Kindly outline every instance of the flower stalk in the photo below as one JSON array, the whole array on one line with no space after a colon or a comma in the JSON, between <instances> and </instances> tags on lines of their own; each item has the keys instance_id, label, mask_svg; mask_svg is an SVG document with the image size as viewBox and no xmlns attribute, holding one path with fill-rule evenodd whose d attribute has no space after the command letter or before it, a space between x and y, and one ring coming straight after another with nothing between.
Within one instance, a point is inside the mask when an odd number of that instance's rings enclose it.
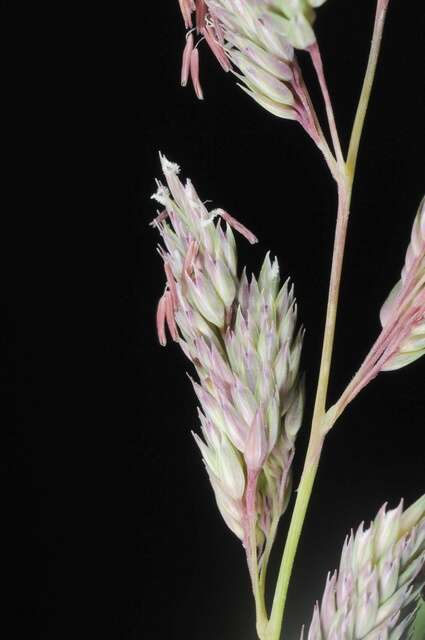
<instances>
[{"instance_id":1,"label":"flower stalk","mask_svg":"<svg viewBox=\"0 0 425 640\"><path fill-rule=\"evenodd\" d=\"M352 131L347 159L337 181L338 187L338 209L330 281L321 361L310 438L303 471L297 493L297 497L283 554L276 587L270 619L265 640L279 640L280 636L289 584L298 545L317 473L325 435L334 425L339 415L336 411L325 412L331 365L341 279L353 183L359 146L376 70L378 58L389 0L378 0L375 22L367 69ZM324 97L331 133L337 156L340 157L340 145L328 91L322 68L319 49L313 45L309 50L317 73Z\"/></svg>"},{"instance_id":2,"label":"flower stalk","mask_svg":"<svg viewBox=\"0 0 425 640\"><path fill-rule=\"evenodd\" d=\"M335 119L333 108L324 72L322 59L320 49L316 40L309 48L308 50L312 60L324 100L328 123L334 149L339 168L344 167L344 160Z\"/></svg>"},{"instance_id":3,"label":"flower stalk","mask_svg":"<svg viewBox=\"0 0 425 640\"><path fill-rule=\"evenodd\" d=\"M372 40L366 72L352 130L347 158L347 170L350 175L354 176L360 142L361 138L370 97L374 81L386 18L389 0L378 0L375 18Z\"/></svg>"},{"instance_id":4,"label":"flower stalk","mask_svg":"<svg viewBox=\"0 0 425 640\"><path fill-rule=\"evenodd\" d=\"M400 281L394 287L383 306L380 313L380 317L383 329L380 335L366 357L362 365L337 402L330 410L335 416L341 415L345 408L368 383L382 371L388 371L404 367L425 354L425 197L421 203L413 225L410 243L408 247Z\"/></svg>"},{"instance_id":5,"label":"flower stalk","mask_svg":"<svg viewBox=\"0 0 425 640\"><path fill-rule=\"evenodd\" d=\"M340 180L338 187L339 202L332 263L328 301L321 361L318 384L309 443L303 471L297 493L296 501L285 546L277 582L266 640L279 640L288 588L297 549L317 472L325 434L330 429L330 424L325 424L326 416L326 401L330 372L343 261L349 215L349 207L351 192L351 181L347 178Z\"/></svg>"}]
</instances>

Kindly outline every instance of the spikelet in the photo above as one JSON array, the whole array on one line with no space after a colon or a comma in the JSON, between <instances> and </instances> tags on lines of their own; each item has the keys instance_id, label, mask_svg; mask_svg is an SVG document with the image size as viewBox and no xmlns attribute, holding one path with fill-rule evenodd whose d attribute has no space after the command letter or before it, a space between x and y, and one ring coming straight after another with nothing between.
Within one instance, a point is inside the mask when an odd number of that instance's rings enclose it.
<instances>
[{"instance_id":1,"label":"spikelet","mask_svg":"<svg viewBox=\"0 0 425 640\"><path fill-rule=\"evenodd\" d=\"M255 0L255 2L244 2L240 0L204 0L211 14L217 16L227 29L242 32L248 37L255 34L258 30L258 21L265 26L264 39L266 39L268 32L272 40L276 33L281 36L293 47L299 49L306 49L317 40L312 26L315 20L315 13L314 8L324 4L325 0Z\"/></svg>"},{"instance_id":2,"label":"spikelet","mask_svg":"<svg viewBox=\"0 0 425 640\"><path fill-rule=\"evenodd\" d=\"M294 49L308 49L317 42L312 25L315 19L314 7L322 5L325 0L256 0L250 3L239 0L202 0L196 3L188 1L181 6L188 32L182 60L182 86L186 85L190 74L198 98L203 98L199 77L198 52L194 43L191 14L196 10L196 32L205 40L225 71L229 71L233 67L234 73L241 81L240 87L267 111L279 117L298 121L315 141L319 138L317 123L295 54Z\"/></svg>"},{"instance_id":3,"label":"spikelet","mask_svg":"<svg viewBox=\"0 0 425 640\"><path fill-rule=\"evenodd\" d=\"M346 540L342 552L339 571L328 576L321 604L316 604L307 640L400 640L407 631L414 617L414 608L425 582L425 495L404 512L402 502L395 510L387 511L384 505L368 529L364 530L363 525Z\"/></svg>"},{"instance_id":4,"label":"spikelet","mask_svg":"<svg viewBox=\"0 0 425 640\"><path fill-rule=\"evenodd\" d=\"M167 182L168 188L159 182L157 191L152 197L165 208L152 223L160 231L166 250L159 246L159 251L164 261L167 282L167 286L164 298L173 312L180 311L178 319L184 334L186 330L195 337L203 335L213 342L217 342L216 329L224 332L237 292L237 260L235 240L231 228L231 224L252 243L258 242L256 237L227 213L219 208L209 212L198 196L189 179L184 187L178 177L179 168L176 164L169 162L164 156L160 156L163 171ZM172 318L166 317L171 334L175 335L172 325ZM220 217L226 221L226 232L221 228Z\"/></svg>"},{"instance_id":5,"label":"spikelet","mask_svg":"<svg viewBox=\"0 0 425 640\"><path fill-rule=\"evenodd\" d=\"M225 50L234 67L239 70L236 74L243 84L241 86L257 103L276 116L300 121L306 128L314 126L309 109L308 101L300 70L295 57L294 48L306 49L316 41L312 26L315 16L312 6L320 3L303 0L289 0L281 2L269 0L258 0L252 3L242 2L238 0L207 0L207 6L222 36Z\"/></svg>"},{"instance_id":6,"label":"spikelet","mask_svg":"<svg viewBox=\"0 0 425 640\"><path fill-rule=\"evenodd\" d=\"M247 480L251 473L258 478L256 490L257 530L257 547L260 548L269 534L272 523L285 510L290 494L290 471L296 435L301 425L304 403L304 385L298 373L304 331L296 330L297 314L293 290L287 282L280 288L277 261L272 263L267 254L258 281L253 277L249 283L244 272L240 282L232 320L225 333L222 344L212 343L203 337L192 339L186 329L187 339L182 347L196 366L201 384L192 382L202 409L200 416L204 442L197 438L221 513L229 527L246 543L248 534L246 527L248 517L246 500ZM225 471L220 466L224 447L226 454ZM244 486L239 482L244 477Z\"/></svg>"},{"instance_id":7,"label":"spikelet","mask_svg":"<svg viewBox=\"0 0 425 640\"><path fill-rule=\"evenodd\" d=\"M158 249L164 261L167 286L158 308L158 332L162 345L166 342L165 325L196 368L200 382L192 382L202 410L199 414L203 439L195 435L214 491L218 507L229 528L247 545L248 533L248 477L255 477L255 501L256 546L260 550L270 530L271 523L280 517L286 506L290 490L290 471L296 435L301 425L304 402L304 387L299 371L303 332L297 329L297 309L293 288L288 281L281 287L277 261L266 256L258 279L248 280L245 272L238 279L236 247L231 225L253 243L257 238L223 209L208 211L197 195L189 180L184 187L178 177L179 167L160 157L168 188L159 183L154 198L165 207L153 223L161 235L166 248ZM222 221L226 222L226 231L221 227Z\"/></svg>"},{"instance_id":8,"label":"spikelet","mask_svg":"<svg viewBox=\"0 0 425 640\"><path fill-rule=\"evenodd\" d=\"M247 426L252 424L244 452L245 465L249 471L261 470L257 487L257 496L259 513L258 528L259 547L263 536L268 537L272 521L281 515L286 507L289 496L291 479L289 471L293 456L295 439L302 422L304 403L304 382L298 373L304 333L303 329L297 330L297 310L293 287L288 280L281 287L277 260L271 261L267 253L257 282L253 276L249 283L244 271L240 282L234 322L225 337L226 350L234 378L233 402Z\"/></svg>"},{"instance_id":9,"label":"spikelet","mask_svg":"<svg viewBox=\"0 0 425 640\"><path fill-rule=\"evenodd\" d=\"M316 15L314 9L324 4L326 0L255 0L255 2L244 2L240 0L196 0L179 0L180 7L187 30L193 28L192 13L196 14L196 31L205 36L209 27L213 27L211 34L217 35L218 44L221 45L221 29L215 25L216 18L222 16L222 24L230 23L231 27L238 25L238 29L252 27L253 20L261 20L271 31L282 35L291 46L300 49L306 49L316 41L313 25Z\"/></svg>"},{"instance_id":10,"label":"spikelet","mask_svg":"<svg viewBox=\"0 0 425 640\"><path fill-rule=\"evenodd\" d=\"M386 350L384 354L382 370L393 370L403 367L417 359L425 353L425 197L421 203L413 225L410 244L407 250L405 261L400 280L395 286L381 309L380 316L382 327L389 333L391 338L386 346Z\"/></svg>"}]
</instances>

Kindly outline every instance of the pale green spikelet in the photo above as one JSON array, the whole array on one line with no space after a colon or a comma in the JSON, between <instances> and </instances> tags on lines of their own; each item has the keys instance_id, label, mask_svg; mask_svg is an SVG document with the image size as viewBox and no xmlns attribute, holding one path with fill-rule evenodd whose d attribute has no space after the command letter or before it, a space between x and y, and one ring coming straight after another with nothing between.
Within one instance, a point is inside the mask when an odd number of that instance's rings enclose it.
<instances>
[{"instance_id":1,"label":"pale green spikelet","mask_svg":"<svg viewBox=\"0 0 425 640\"><path fill-rule=\"evenodd\" d=\"M258 553L287 505L291 486L291 467L296 436L302 422L304 403L304 384L299 372L304 331L297 328L297 309L293 286L287 281L281 285L277 260L266 255L258 278L238 277L236 245L231 226L253 243L256 237L222 208L208 211L189 181L184 185L179 181L179 167L160 156L168 187L159 184L154 198L166 208L154 221L166 246L159 249L165 267L167 285L158 309L158 333L162 344L166 344L165 325L198 371L199 382L192 381L201 408L200 417L203 439L196 437L221 514L231 530L246 544L256 544ZM257 538L254 542L249 531L254 520ZM248 493L252 499L248 508Z\"/></svg>"},{"instance_id":2,"label":"pale green spikelet","mask_svg":"<svg viewBox=\"0 0 425 640\"><path fill-rule=\"evenodd\" d=\"M347 539L344 545L338 572L328 576L321 604L316 605L307 640L399 640L405 636L414 616L414 608L425 582L425 495L404 512L402 502L395 510L387 511L384 505L368 529L364 530L363 525Z\"/></svg>"},{"instance_id":3,"label":"pale green spikelet","mask_svg":"<svg viewBox=\"0 0 425 640\"><path fill-rule=\"evenodd\" d=\"M392 370L401 368L409 364L425 354L425 198L423 198L413 224L410 243L407 250L400 281L396 284L383 306L380 313L380 317L383 329L394 334L399 338L390 343L384 356L382 370Z\"/></svg>"}]
</instances>

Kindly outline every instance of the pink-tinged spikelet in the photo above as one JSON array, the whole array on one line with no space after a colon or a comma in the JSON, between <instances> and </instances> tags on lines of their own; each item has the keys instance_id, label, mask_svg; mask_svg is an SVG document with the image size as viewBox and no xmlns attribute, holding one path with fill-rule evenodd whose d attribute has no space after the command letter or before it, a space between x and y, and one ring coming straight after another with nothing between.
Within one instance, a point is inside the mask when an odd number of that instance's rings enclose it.
<instances>
[{"instance_id":1,"label":"pink-tinged spikelet","mask_svg":"<svg viewBox=\"0 0 425 640\"><path fill-rule=\"evenodd\" d=\"M387 511L384 504L369 528L365 530L363 524L346 539L342 552L339 571L328 575L321 604L316 604L307 640L397 640L407 637L406 633L412 621L415 605L425 584L425 495L403 513L403 502L394 510Z\"/></svg>"},{"instance_id":2,"label":"pink-tinged spikelet","mask_svg":"<svg viewBox=\"0 0 425 640\"><path fill-rule=\"evenodd\" d=\"M408 247L400 279L394 287L381 309L380 314L382 330L357 373L341 397L338 403L340 411L357 396L362 389L382 371L389 371L401 368L413 362L425 354L425 197L421 203L412 228L411 241Z\"/></svg>"},{"instance_id":3,"label":"pink-tinged spikelet","mask_svg":"<svg viewBox=\"0 0 425 640\"><path fill-rule=\"evenodd\" d=\"M298 121L315 140L318 136L317 123L311 109L310 102L293 49L307 49L315 44L316 40L312 26L315 18L315 9L326 0L257 0L253 2L242 2L238 0L204 0L192 6L192 11L196 10L196 30L206 42L224 70L229 71L232 67L235 74L242 82L241 86L257 103L276 116ZM193 49L193 42L188 40L184 51L182 69L182 85L187 83L189 49L194 59L192 78L196 94L200 98L204 97L199 82L199 69L198 56ZM186 21L188 28L193 24Z\"/></svg>"},{"instance_id":4,"label":"pink-tinged spikelet","mask_svg":"<svg viewBox=\"0 0 425 640\"><path fill-rule=\"evenodd\" d=\"M277 261L266 255L258 280L253 277L249 281L244 270L241 278L237 273L237 253L232 227L251 243L258 242L253 233L223 209L207 210L190 181L183 185L178 177L179 167L160 156L167 187L158 182L158 189L154 197L165 208L152 223L160 232L165 247L158 248L164 262L167 285L158 307L157 323L160 342L166 344L165 326L195 367L199 378L193 385L201 407L200 417L203 439L196 435L219 508L225 521L247 548L254 543L260 553L267 536L287 506L291 485L291 466L296 436L302 421L304 402L304 383L298 372L304 332L297 328L297 309L293 289L288 280L281 286ZM255 518L256 540L252 542L250 521Z\"/></svg>"},{"instance_id":5,"label":"pink-tinged spikelet","mask_svg":"<svg viewBox=\"0 0 425 640\"><path fill-rule=\"evenodd\" d=\"M169 296L174 313L178 311L192 312L198 314L221 331L226 331L237 291L237 267L236 248L231 226L238 230L252 242L256 241L255 236L233 217L222 209L208 211L189 180L184 186L179 179L179 167L161 156L162 166L167 183L167 187L158 182L158 191L152 196L166 208L152 223L159 231L165 244L165 249L160 247L159 251L163 259L167 283L166 293L158 312L161 342L164 342L163 325L162 318L166 310L165 302ZM226 222L226 232L222 227L222 221Z\"/></svg>"},{"instance_id":6,"label":"pink-tinged spikelet","mask_svg":"<svg viewBox=\"0 0 425 640\"><path fill-rule=\"evenodd\" d=\"M403 367L417 359L425 353L425 197L421 203L412 228L411 240L406 253L405 261L400 280L393 289L381 310L380 317L383 329L388 335L382 357L382 370L391 370Z\"/></svg>"}]
</instances>

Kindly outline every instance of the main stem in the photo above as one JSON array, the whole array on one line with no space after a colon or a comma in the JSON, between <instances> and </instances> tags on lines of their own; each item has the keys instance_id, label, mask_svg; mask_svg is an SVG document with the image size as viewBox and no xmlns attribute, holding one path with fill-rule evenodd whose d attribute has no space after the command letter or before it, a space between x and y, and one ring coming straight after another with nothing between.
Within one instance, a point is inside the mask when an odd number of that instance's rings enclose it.
<instances>
[{"instance_id":1,"label":"main stem","mask_svg":"<svg viewBox=\"0 0 425 640\"><path fill-rule=\"evenodd\" d=\"M290 526L274 595L272 610L266 636L267 640L279 640L286 599L295 556L317 471L325 433L330 426L324 424L325 420L326 399L330 372L341 278L343 260L349 214L349 208L351 193L351 184L345 175L341 175L338 184L338 215L335 235L332 266L322 353L318 385L309 444Z\"/></svg>"},{"instance_id":2,"label":"main stem","mask_svg":"<svg viewBox=\"0 0 425 640\"><path fill-rule=\"evenodd\" d=\"M367 68L353 126L346 164L341 161L340 147L331 104L325 81L318 47L311 52L324 96L331 132L338 161L338 210L324 335L318 384L309 443L304 466L278 577L271 613L264 640L279 640L290 578L299 541L317 472L325 435L335 423L338 415L333 411L326 413L326 401L329 381L343 262L352 190L360 141L375 74L389 0L378 0L372 40Z\"/></svg>"}]
</instances>

